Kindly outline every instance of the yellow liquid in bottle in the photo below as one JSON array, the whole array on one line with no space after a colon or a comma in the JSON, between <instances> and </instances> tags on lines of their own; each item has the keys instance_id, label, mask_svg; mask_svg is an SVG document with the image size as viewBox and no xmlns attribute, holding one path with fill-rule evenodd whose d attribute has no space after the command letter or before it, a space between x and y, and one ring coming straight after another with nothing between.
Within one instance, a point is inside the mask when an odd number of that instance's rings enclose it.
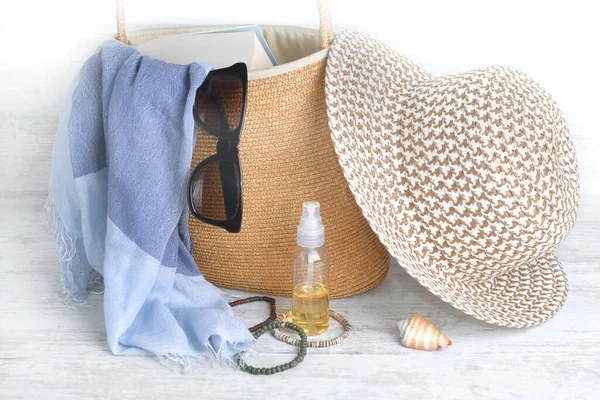
<instances>
[{"instance_id":1,"label":"yellow liquid in bottle","mask_svg":"<svg viewBox=\"0 0 600 400\"><path fill-rule=\"evenodd\" d=\"M323 284L317 283L309 284L305 282L294 287L292 298L292 319L293 323L301 327L308 336L312 336L322 334L328 330L329 320L329 303L328 290Z\"/></svg>"}]
</instances>

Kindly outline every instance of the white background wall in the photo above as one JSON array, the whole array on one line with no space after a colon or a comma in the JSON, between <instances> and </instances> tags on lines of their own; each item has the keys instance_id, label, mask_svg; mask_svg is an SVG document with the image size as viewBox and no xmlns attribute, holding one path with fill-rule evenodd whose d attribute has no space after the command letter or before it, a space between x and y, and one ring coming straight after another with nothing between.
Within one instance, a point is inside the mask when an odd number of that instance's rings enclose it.
<instances>
[{"instance_id":1,"label":"white background wall","mask_svg":"<svg viewBox=\"0 0 600 400\"><path fill-rule=\"evenodd\" d=\"M493 1L445 0L395 1L373 0L366 1L330 0L334 26L337 30L348 27L365 31L385 41L435 74L450 73L495 63L511 65L528 73L550 90L567 116L577 147L584 196L600 195L600 130L598 120L600 112L600 87L598 54L600 50L599 14L593 1L553 1L513 0ZM59 110L68 82L84 61L101 42L114 36L114 0L0 0L0 96L1 172L0 191L45 190L49 176L50 153ZM159 1L126 0L129 29L161 25L190 24L252 23L289 24L316 26L318 21L314 0L237 0L179 0Z\"/></svg>"}]
</instances>

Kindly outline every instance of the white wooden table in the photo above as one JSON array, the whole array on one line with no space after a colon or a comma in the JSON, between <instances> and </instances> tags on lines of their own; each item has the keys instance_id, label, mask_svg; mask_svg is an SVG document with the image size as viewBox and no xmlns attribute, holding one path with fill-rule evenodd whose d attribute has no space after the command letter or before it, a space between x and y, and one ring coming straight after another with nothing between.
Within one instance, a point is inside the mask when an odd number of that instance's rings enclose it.
<instances>
[{"instance_id":1,"label":"white wooden table","mask_svg":"<svg viewBox=\"0 0 600 400\"><path fill-rule=\"evenodd\" d=\"M85 398L205 398L258 399L275 396L280 399L361 398L598 398L600 386L600 274L599 235L600 211L596 208L599 198L584 198L577 226L558 252L570 280L570 293L565 307L554 319L536 329L514 330L492 326L461 313L429 293L394 263L384 283L364 294L331 302L331 308L345 315L356 329L348 340L336 347L310 350L305 360L298 368L272 376L257 376L209 365L200 366L188 374L169 370L154 358L113 356L106 345L101 295L91 295L87 305L75 311L64 306L60 297L59 265L51 231L44 223L44 192L5 192L0 193L0 398L80 399ZM420 352L400 346L396 321L416 312L421 313L441 328L454 342L446 351ZM260 338L250 362L267 367L293 359L294 348L267 335ZM236 307L235 312L248 325L265 318L267 311L263 302ZM290 308L290 298L277 298L278 311ZM339 334L340 328L333 324L329 335Z\"/></svg>"}]
</instances>

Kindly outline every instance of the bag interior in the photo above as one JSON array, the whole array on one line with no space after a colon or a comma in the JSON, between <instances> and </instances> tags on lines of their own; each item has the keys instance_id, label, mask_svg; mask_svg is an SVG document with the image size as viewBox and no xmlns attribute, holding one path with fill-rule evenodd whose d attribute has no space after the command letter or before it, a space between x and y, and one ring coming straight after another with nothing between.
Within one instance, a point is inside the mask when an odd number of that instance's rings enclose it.
<instances>
[{"instance_id":1,"label":"bag interior","mask_svg":"<svg viewBox=\"0 0 600 400\"><path fill-rule=\"evenodd\" d=\"M288 26L282 26L260 25L259 27L267 43L271 49L279 65L290 63L315 54L320 52L319 37L319 31L316 29ZM212 30L227 29L237 27L243 25L223 25L221 26L190 26L178 27L158 28L135 31L129 34L129 40L131 45L135 46L146 41L166 36Z\"/></svg>"}]
</instances>

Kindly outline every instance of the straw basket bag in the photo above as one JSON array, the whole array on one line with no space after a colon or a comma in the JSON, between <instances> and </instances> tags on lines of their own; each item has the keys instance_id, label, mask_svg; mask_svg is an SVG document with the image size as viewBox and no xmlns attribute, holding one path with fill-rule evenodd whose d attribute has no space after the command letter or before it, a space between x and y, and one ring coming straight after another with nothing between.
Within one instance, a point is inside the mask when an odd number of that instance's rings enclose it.
<instances>
[{"instance_id":1,"label":"straw basket bag","mask_svg":"<svg viewBox=\"0 0 600 400\"><path fill-rule=\"evenodd\" d=\"M296 244L296 230L304 201L312 200L321 202L321 211L326 230L326 243L331 257L330 296L339 298L363 292L377 285L386 275L389 263L388 254L368 225L348 188L334 150L328 126L325 101L324 80L328 48L333 39L329 11L325 1L319 1L320 30L295 27L261 26L261 30L280 65L266 70L250 71L246 115L239 148L239 154L243 177L244 204L241 233L234 234L201 222L190 216L190 230L194 243L194 258L206 279L219 286L286 296L290 296L292 287L292 254ZM122 1L117 1L118 39L135 46L145 41L169 35L219 29L225 26L160 28L126 33ZM198 140L193 156L192 167L214 153L215 143Z\"/></svg>"}]
</instances>

